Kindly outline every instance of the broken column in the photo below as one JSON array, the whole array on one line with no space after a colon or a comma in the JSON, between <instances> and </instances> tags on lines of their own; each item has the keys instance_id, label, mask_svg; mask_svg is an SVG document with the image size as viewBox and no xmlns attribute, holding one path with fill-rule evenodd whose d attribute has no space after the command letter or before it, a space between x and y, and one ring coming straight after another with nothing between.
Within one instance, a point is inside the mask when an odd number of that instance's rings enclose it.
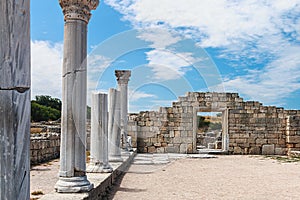
<instances>
[{"instance_id":1,"label":"broken column","mask_svg":"<svg viewBox=\"0 0 300 200\"><path fill-rule=\"evenodd\" d=\"M30 199L30 154L29 150L30 144L30 86L31 82L30 77L30 5L28 0L1 0L0 5L0 93L0 157L0 199L6 200L11 199L15 200Z\"/></svg>"},{"instance_id":2,"label":"broken column","mask_svg":"<svg viewBox=\"0 0 300 200\"><path fill-rule=\"evenodd\" d=\"M112 162L122 162L123 160L121 156L121 146L120 142L121 136L120 115L121 114L120 101L120 92L115 89L110 88L109 93L109 116L108 125L109 145L109 161Z\"/></svg>"},{"instance_id":3,"label":"broken column","mask_svg":"<svg viewBox=\"0 0 300 200\"><path fill-rule=\"evenodd\" d=\"M116 78L117 76L118 86L118 90L120 91L121 119L121 134L123 137L123 141L122 141L124 149L127 151L128 151L132 150L128 144L127 125L128 121L127 117L128 113L128 82L131 75L131 71L129 70L116 70L115 73Z\"/></svg>"},{"instance_id":4,"label":"broken column","mask_svg":"<svg viewBox=\"0 0 300 200\"><path fill-rule=\"evenodd\" d=\"M55 187L57 192L82 192L89 191L93 187L87 179L86 174L86 154L85 150L86 130L86 102L87 80L86 64L87 50L87 25L91 16L90 10L95 10L99 3L99 0L84 0L80 1L76 0L58 0L63 11L65 24L64 27L64 54L63 58L62 105L62 122L61 139L60 162L59 180Z\"/></svg>"},{"instance_id":5,"label":"broken column","mask_svg":"<svg viewBox=\"0 0 300 200\"><path fill-rule=\"evenodd\" d=\"M92 93L91 106L91 149L90 156L91 160L89 165L87 169L88 172L95 172L93 173L102 172L112 172L112 169L108 162L108 109L107 94L96 93Z\"/></svg>"}]
</instances>

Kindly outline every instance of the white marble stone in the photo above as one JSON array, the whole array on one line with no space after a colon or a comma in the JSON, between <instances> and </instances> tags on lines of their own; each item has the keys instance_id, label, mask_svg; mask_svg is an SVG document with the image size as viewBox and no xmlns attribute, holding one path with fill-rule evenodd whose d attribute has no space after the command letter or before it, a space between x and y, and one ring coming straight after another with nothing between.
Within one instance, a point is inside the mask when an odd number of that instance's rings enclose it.
<instances>
[{"instance_id":1,"label":"white marble stone","mask_svg":"<svg viewBox=\"0 0 300 200\"><path fill-rule=\"evenodd\" d=\"M123 135L123 139L122 144L123 142L123 147L126 151L130 151L132 150L128 144L127 132L128 118L128 85L129 79L131 75L131 71L129 70L116 70L115 73L118 83L118 90L120 91L121 119L121 135Z\"/></svg>"},{"instance_id":2,"label":"white marble stone","mask_svg":"<svg viewBox=\"0 0 300 200\"><path fill-rule=\"evenodd\" d=\"M29 150L30 142L30 56L30 8L29 1L23 0L16 1L12 0L2 0L0 3L0 117L0 150L1 154L0 161L0 200L21 200L30 198L30 183L29 179L30 167L30 154Z\"/></svg>"},{"instance_id":3,"label":"white marble stone","mask_svg":"<svg viewBox=\"0 0 300 200\"><path fill-rule=\"evenodd\" d=\"M99 3L99 0L85 0L81 1L73 0L59 0L59 2L64 14L65 23L64 30L64 48L62 92L62 123L61 140L60 161L59 180L56 185L55 188L57 192L67 193L72 192L84 192L89 190L93 187L86 178L86 154L85 150L86 138L86 108L87 74L86 70L87 44L87 25L91 15L90 11L96 8Z\"/></svg>"},{"instance_id":4,"label":"white marble stone","mask_svg":"<svg viewBox=\"0 0 300 200\"><path fill-rule=\"evenodd\" d=\"M112 168L108 162L108 103L107 94L97 93L92 93L91 104L91 143L90 160L90 164L88 165L87 172L95 173L104 172L112 172Z\"/></svg>"},{"instance_id":5,"label":"white marble stone","mask_svg":"<svg viewBox=\"0 0 300 200\"><path fill-rule=\"evenodd\" d=\"M115 89L110 88L109 93L109 120L108 124L109 144L109 161L112 162L122 162L123 160L121 156L121 146L120 142L121 136L120 115L120 92Z\"/></svg>"}]
</instances>

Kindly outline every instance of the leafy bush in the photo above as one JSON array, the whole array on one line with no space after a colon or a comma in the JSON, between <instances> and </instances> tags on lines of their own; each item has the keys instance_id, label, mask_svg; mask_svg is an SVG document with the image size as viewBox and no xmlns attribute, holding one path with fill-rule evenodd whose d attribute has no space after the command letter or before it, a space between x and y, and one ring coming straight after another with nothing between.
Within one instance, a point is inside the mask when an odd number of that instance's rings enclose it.
<instances>
[{"instance_id":1,"label":"leafy bush","mask_svg":"<svg viewBox=\"0 0 300 200\"><path fill-rule=\"evenodd\" d=\"M39 104L44 106L53 108L54 109L61 111L62 105L62 103L60 99L51 97L52 96L45 95L42 95L34 97L36 98L35 102Z\"/></svg>"},{"instance_id":2,"label":"leafy bush","mask_svg":"<svg viewBox=\"0 0 300 200\"><path fill-rule=\"evenodd\" d=\"M32 101L31 104L31 120L36 122L41 121L47 121L56 120L60 118L61 117L61 113L60 111L53 108L38 104L36 101Z\"/></svg>"}]
</instances>

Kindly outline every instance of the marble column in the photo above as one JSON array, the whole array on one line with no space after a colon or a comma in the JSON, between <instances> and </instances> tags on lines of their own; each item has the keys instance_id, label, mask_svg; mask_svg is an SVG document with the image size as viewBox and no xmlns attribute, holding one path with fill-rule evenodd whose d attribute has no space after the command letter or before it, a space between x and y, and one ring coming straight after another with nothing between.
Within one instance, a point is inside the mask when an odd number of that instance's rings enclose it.
<instances>
[{"instance_id":1,"label":"marble column","mask_svg":"<svg viewBox=\"0 0 300 200\"><path fill-rule=\"evenodd\" d=\"M91 103L91 149L90 156L91 158L90 163L87 169L88 172L96 173L103 172L112 172L112 169L108 162L108 109L107 94L96 93L92 93Z\"/></svg>"},{"instance_id":2,"label":"marble column","mask_svg":"<svg viewBox=\"0 0 300 200\"><path fill-rule=\"evenodd\" d=\"M30 153L29 149L30 145L30 86L31 84L30 75L30 6L29 1L25 0L1 0L0 3L0 117L0 191L0 200L21 200L30 198Z\"/></svg>"},{"instance_id":3,"label":"marble column","mask_svg":"<svg viewBox=\"0 0 300 200\"><path fill-rule=\"evenodd\" d=\"M121 146L120 142L121 136L120 115L121 114L120 101L120 92L115 89L111 88L109 91L109 116L108 125L109 145L109 161L112 162L122 162L123 160L121 156Z\"/></svg>"},{"instance_id":4,"label":"marble column","mask_svg":"<svg viewBox=\"0 0 300 200\"><path fill-rule=\"evenodd\" d=\"M99 3L99 0L84 0L80 1L76 0L58 0L63 11L65 24L64 27L64 46L62 82L62 121L61 140L60 163L59 180L56 185L55 188L57 192L67 193L74 192L83 192L91 190L93 186L87 179L86 174L86 153L85 149L86 139L86 102L87 80L86 64L87 50L87 25L91 16L90 11L96 9Z\"/></svg>"},{"instance_id":5,"label":"marble column","mask_svg":"<svg viewBox=\"0 0 300 200\"><path fill-rule=\"evenodd\" d=\"M128 151L132 150L128 144L127 126L128 120L128 85L129 79L131 75L131 71L129 70L116 70L115 73L118 83L118 90L120 91L120 95L121 115L121 134L123 137L123 142L122 140L123 146L123 148L127 151Z\"/></svg>"}]
</instances>

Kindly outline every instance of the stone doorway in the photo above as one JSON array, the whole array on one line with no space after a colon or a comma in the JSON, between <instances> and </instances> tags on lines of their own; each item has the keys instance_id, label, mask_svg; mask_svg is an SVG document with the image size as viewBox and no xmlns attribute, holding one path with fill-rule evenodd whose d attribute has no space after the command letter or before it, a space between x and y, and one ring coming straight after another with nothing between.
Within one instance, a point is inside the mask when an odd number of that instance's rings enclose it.
<instances>
[{"instance_id":1,"label":"stone doorway","mask_svg":"<svg viewBox=\"0 0 300 200\"><path fill-rule=\"evenodd\" d=\"M194 122L193 126L194 136L194 147L195 152L200 153L219 153L228 151L229 142L228 131L228 109L215 109L199 108L194 110Z\"/></svg>"}]
</instances>

